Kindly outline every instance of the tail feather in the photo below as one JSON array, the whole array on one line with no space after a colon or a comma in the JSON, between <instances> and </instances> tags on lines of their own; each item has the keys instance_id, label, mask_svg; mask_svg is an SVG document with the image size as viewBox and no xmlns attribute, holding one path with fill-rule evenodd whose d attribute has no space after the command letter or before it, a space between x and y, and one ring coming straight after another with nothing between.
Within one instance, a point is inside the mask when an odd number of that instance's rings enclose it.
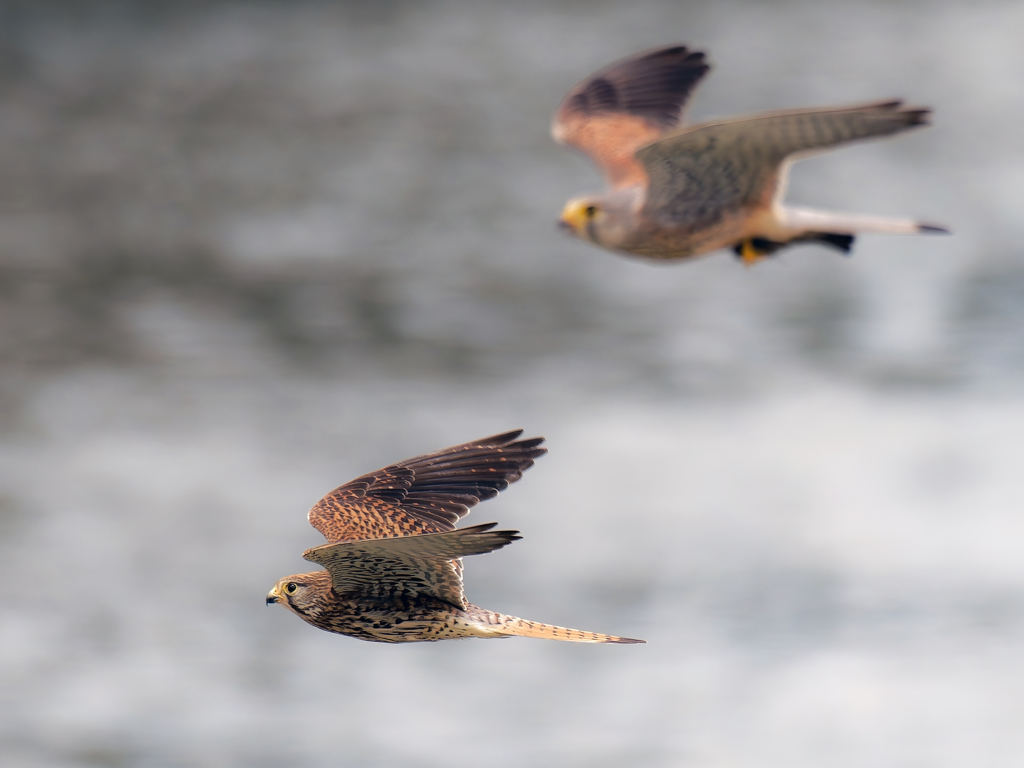
<instances>
[{"instance_id":1,"label":"tail feather","mask_svg":"<svg viewBox=\"0 0 1024 768\"><path fill-rule=\"evenodd\" d=\"M606 643L629 644L646 643L644 640L601 634L530 621L482 609L476 606L469 606L467 611L478 623L488 636L516 636L584 643Z\"/></svg>"},{"instance_id":2,"label":"tail feather","mask_svg":"<svg viewBox=\"0 0 1024 768\"><path fill-rule=\"evenodd\" d=\"M939 225L927 224L909 219L900 219L856 214L836 213L789 207L779 210L779 217L786 228L793 230L796 237L806 234L854 235L867 232L899 234L948 234L949 230Z\"/></svg>"},{"instance_id":3,"label":"tail feather","mask_svg":"<svg viewBox=\"0 0 1024 768\"><path fill-rule=\"evenodd\" d=\"M586 643L612 643L627 644L646 643L644 640L620 637L562 627L524 620L514 617L507 617L502 626L503 634L518 636Z\"/></svg>"}]
</instances>

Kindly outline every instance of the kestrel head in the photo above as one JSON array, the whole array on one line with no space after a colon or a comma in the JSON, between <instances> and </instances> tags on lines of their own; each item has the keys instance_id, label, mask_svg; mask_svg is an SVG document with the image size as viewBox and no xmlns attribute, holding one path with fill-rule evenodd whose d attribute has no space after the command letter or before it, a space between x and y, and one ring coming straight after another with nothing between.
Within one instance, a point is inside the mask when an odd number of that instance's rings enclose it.
<instances>
[{"instance_id":1,"label":"kestrel head","mask_svg":"<svg viewBox=\"0 0 1024 768\"><path fill-rule=\"evenodd\" d=\"M558 223L560 228L579 238L606 248L620 249L637 227L636 196L632 190L622 190L611 194L573 198L564 207Z\"/></svg>"},{"instance_id":2,"label":"kestrel head","mask_svg":"<svg viewBox=\"0 0 1024 768\"><path fill-rule=\"evenodd\" d=\"M305 616L318 612L323 606L324 593L330 586L330 577L326 571L294 575L282 578L268 594L266 598L266 605L278 603L293 612L301 616Z\"/></svg>"}]
</instances>

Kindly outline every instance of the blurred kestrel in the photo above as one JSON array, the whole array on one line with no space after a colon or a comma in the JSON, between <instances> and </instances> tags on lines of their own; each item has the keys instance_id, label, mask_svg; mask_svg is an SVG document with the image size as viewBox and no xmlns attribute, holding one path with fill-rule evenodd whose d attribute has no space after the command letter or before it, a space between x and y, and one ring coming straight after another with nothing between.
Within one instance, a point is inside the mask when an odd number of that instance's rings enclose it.
<instances>
[{"instance_id":1,"label":"blurred kestrel","mask_svg":"<svg viewBox=\"0 0 1024 768\"><path fill-rule=\"evenodd\" d=\"M285 577L268 593L266 604L278 603L320 629L370 641L393 643L442 640L455 638L520 636L589 643L641 643L645 641L581 631L533 622L483 609L466 601L463 589L461 557L491 552L520 538L514 530L493 531L496 522L457 529L454 525L480 501L491 498L517 479L544 453L543 438L519 440L521 429L409 459L357 478L326 495L309 511L308 520L330 543L305 551L303 558L322 565L328 570Z\"/></svg>"},{"instance_id":2,"label":"blurred kestrel","mask_svg":"<svg viewBox=\"0 0 1024 768\"><path fill-rule=\"evenodd\" d=\"M898 133L928 123L929 108L905 108L899 99L846 107L783 111L680 128L684 103L709 68L702 53L677 45L640 53L597 72L570 90L557 110L551 130L555 139L587 154L604 174L609 188L606 194L574 198L565 205L559 224L575 236L610 250L660 260L684 259L729 246L748 264L795 242L818 242L848 253L857 232L946 233L944 228L912 221L793 208L782 204L790 163L840 144Z\"/></svg>"}]
</instances>

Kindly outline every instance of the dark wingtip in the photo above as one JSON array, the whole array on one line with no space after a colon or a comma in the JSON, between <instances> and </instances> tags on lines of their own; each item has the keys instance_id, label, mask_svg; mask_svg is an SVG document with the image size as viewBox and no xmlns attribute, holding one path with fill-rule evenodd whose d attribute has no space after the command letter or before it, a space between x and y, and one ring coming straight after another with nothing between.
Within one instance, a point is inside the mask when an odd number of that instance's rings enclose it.
<instances>
[{"instance_id":1,"label":"dark wingtip","mask_svg":"<svg viewBox=\"0 0 1024 768\"><path fill-rule=\"evenodd\" d=\"M855 238L855 236L843 233L820 233L813 239L818 242L836 249L845 254L850 254Z\"/></svg>"},{"instance_id":2,"label":"dark wingtip","mask_svg":"<svg viewBox=\"0 0 1024 768\"><path fill-rule=\"evenodd\" d=\"M476 535L481 535L485 533L494 536L499 536L505 539L507 543L523 538L518 530L500 530L496 531L492 530L499 523L491 522L455 529L463 534Z\"/></svg>"},{"instance_id":3,"label":"dark wingtip","mask_svg":"<svg viewBox=\"0 0 1024 768\"><path fill-rule=\"evenodd\" d=\"M645 640L621 637L617 637L617 638L607 641L608 643L621 644L646 644Z\"/></svg>"},{"instance_id":4,"label":"dark wingtip","mask_svg":"<svg viewBox=\"0 0 1024 768\"><path fill-rule=\"evenodd\" d=\"M528 449L534 448L540 446L546 439L542 436L537 436L539 437L527 438L514 443L517 448ZM545 448L541 450L548 450Z\"/></svg>"},{"instance_id":5,"label":"dark wingtip","mask_svg":"<svg viewBox=\"0 0 1024 768\"><path fill-rule=\"evenodd\" d=\"M489 446L493 445L500 446L506 445L516 440L522 434L524 430L520 428L490 436L475 441L477 445L484 446Z\"/></svg>"},{"instance_id":6,"label":"dark wingtip","mask_svg":"<svg viewBox=\"0 0 1024 768\"><path fill-rule=\"evenodd\" d=\"M538 448L546 440L542 436L517 440L523 433L524 429L517 429L478 440L468 445L475 445L481 447L515 448L519 452L524 453L532 451L537 456L542 455L547 452L547 448Z\"/></svg>"},{"instance_id":7,"label":"dark wingtip","mask_svg":"<svg viewBox=\"0 0 1024 768\"><path fill-rule=\"evenodd\" d=\"M497 526L498 522L492 522L488 523L484 523L456 529L464 533L469 533L480 534L490 530ZM502 531L501 531L495 533L505 533L507 532Z\"/></svg>"},{"instance_id":8,"label":"dark wingtip","mask_svg":"<svg viewBox=\"0 0 1024 768\"><path fill-rule=\"evenodd\" d=\"M933 110L928 107L904 107L904 101L901 99L893 99L875 103L874 108L889 112L895 112L904 120L907 127L919 125L929 125L931 115Z\"/></svg>"},{"instance_id":9,"label":"dark wingtip","mask_svg":"<svg viewBox=\"0 0 1024 768\"><path fill-rule=\"evenodd\" d=\"M908 127L920 125L925 126L930 124L930 118L932 113L932 109L928 107L903 107L903 100L895 100L882 105L886 108L896 110L905 122Z\"/></svg>"},{"instance_id":10,"label":"dark wingtip","mask_svg":"<svg viewBox=\"0 0 1024 768\"><path fill-rule=\"evenodd\" d=\"M930 124L930 118L933 110L927 108L920 108L907 110L903 112L907 119L908 125L920 125L925 126Z\"/></svg>"},{"instance_id":11,"label":"dark wingtip","mask_svg":"<svg viewBox=\"0 0 1024 768\"><path fill-rule=\"evenodd\" d=\"M691 91L710 68L703 52L690 50L687 46L676 43L640 52L619 60L598 71L572 89L563 101L561 110L584 115L615 112L638 116L664 129L674 127L679 121L681 110Z\"/></svg>"},{"instance_id":12,"label":"dark wingtip","mask_svg":"<svg viewBox=\"0 0 1024 768\"><path fill-rule=\"evenodd\" d=\"M942 226L926 224L918 224L918 233L937 234L952 234L950 230Z\"/></svg>"},{"instance_id":13,"label":"dark wingtip","mask_svg":"<svg viewBox=\"0 0 1024 768\"><path fill-rule=\"evenodd\" d=\"M636 60L664 59L674 59L680 61L690 62L695 64L701 62L705 59L705 53L702 51L695 51L688 48L685 44L677 43L653 49L633 55Z\"/></svg>"}]
</instances>

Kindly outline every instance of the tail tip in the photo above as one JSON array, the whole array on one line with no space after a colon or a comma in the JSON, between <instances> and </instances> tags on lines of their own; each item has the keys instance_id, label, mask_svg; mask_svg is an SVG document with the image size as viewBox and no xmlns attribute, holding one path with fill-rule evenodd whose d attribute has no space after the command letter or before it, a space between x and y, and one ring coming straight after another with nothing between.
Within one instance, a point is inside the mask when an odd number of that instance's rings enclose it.
<instances>
[{"instance_id":1,"label":"tail tip","mask_svg":"<svg viewBox=\"0 0 1024 768\"><path fill-rule=\"evenodd\" d=\"M629 638L621 637L612 637L604 642L618 644L646 644L647 641L640 639Z\"/></svg>"},{"instance_id":2,"label":"tail tip","mask_svg":"<svg viewBox=\"0 0 1024 768\"><path fill-rule=\"evenodd\" d=\"M918 223L918 233L935 234L951 234L951 231L947 228L941 226L929 224Z\"/></svg>"}]
</instances>

